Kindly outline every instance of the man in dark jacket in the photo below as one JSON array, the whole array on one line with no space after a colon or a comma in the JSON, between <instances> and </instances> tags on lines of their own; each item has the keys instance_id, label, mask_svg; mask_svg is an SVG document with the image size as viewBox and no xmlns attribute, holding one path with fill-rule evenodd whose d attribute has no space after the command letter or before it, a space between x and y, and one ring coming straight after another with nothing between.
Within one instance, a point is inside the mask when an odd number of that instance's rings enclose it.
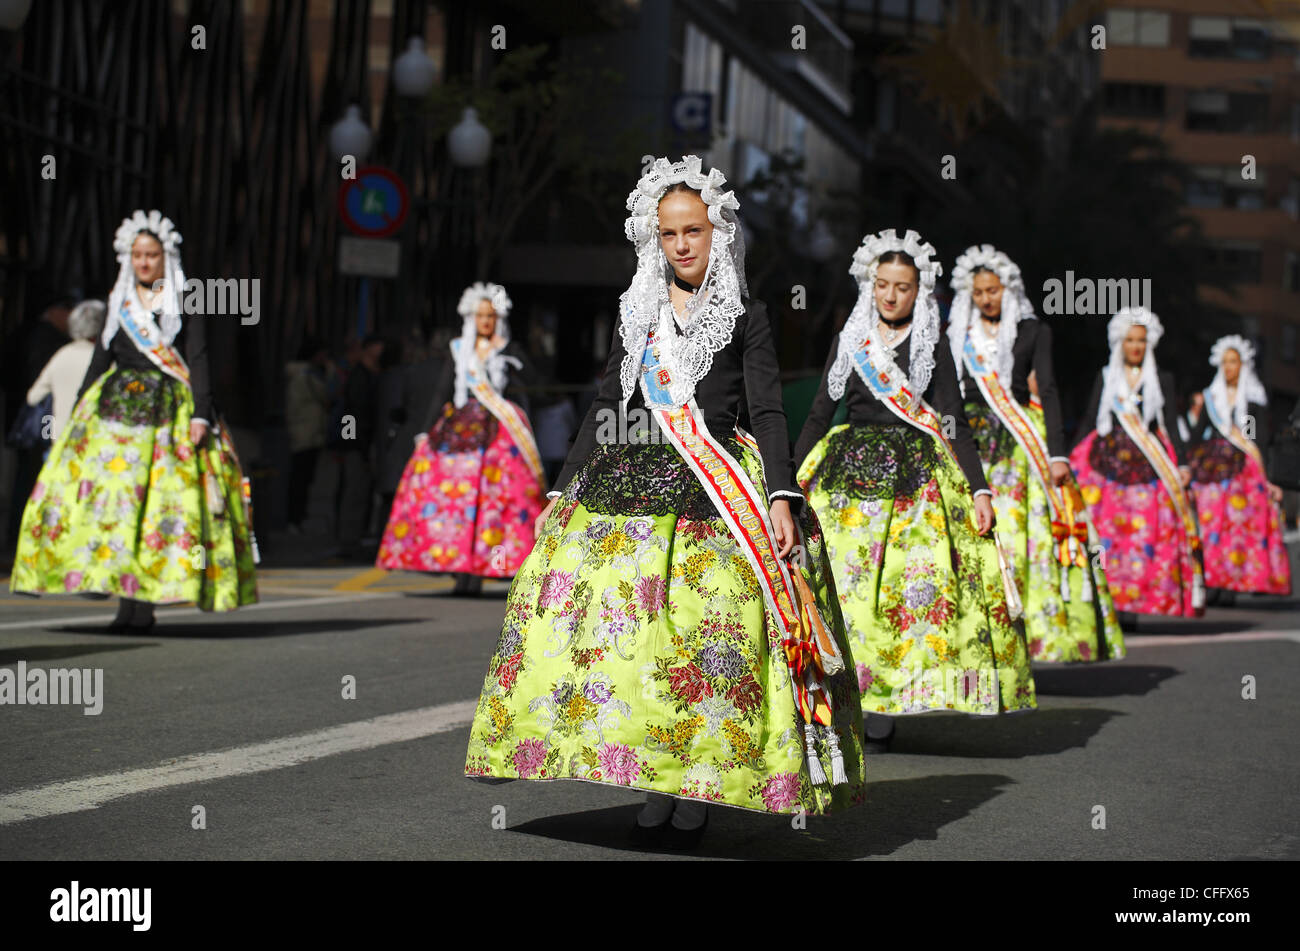
<instances>
[{"instance_id":1,"label":"man in dark jacket","mask_svg":"<svg viewBox=\"0 0 1300 951\"><path fill-rule=\"evenodd\" d=\"M385 346L384 339L370 335L362 344L359 360L349 371L344 390L341 442L343 466L338 531L342 557L350 559L362 559L361 538L368 521L372 502L374 465L373 452L380 423L378 409L378 383Z\"/></svg>"}]
</instances>

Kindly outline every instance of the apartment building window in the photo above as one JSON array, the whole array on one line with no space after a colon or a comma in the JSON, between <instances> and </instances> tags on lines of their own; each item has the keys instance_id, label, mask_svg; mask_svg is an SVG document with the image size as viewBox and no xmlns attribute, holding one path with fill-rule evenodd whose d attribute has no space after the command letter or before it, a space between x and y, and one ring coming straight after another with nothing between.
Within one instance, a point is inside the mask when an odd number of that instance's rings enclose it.
<instances>
[{"instance_id":1,"label":"apartment building window","mask_svg":"<svg viewBox=\"0 0 1300 951\"><path fill-rule=\"evenodd\" d=\"M1284 323L1281 328L1280 359L1287 364L1295 364L1297 353L1297 325L1290 323Z\"/></svg>"},{"instance_id":2,"label":"apartment building window","mask_svg":"<svg viewBox=\"0 0 1300 951\"><path fill-rule=\"evenodd\" d=\"M1300 293L1300 254L1294 251L1286 251L1285 258L1283 281L1284 289L1291 293Z\"/></svg>"},{"instance_id":3,"label":"apartment building window","mask_svg":"<svg viewBox=\"0 0 1300 951\"><path fill-rule=\"evenodd\" d=\"M1205 58L1220 58L1257 61L1268 59L1272 52L1272 43L1269 28L1265 21L1253 19L1205 16L1192 16L1189 22L1189 56Z\"/></svg>"},{"instance_id":4,"label":"apartment building window","mask_svg":"<svg viewBox=\"0 0 1300 951\"><path fill-rule=\"evenodd\" d=\"M1261 134L1267 131L1268 96L1263 94L1243 93L1233 93L1217 90L1189 91L1185 123L1186 130L1195 131L1247 134Z\"/></svg>"},{"instance_id":5,"label":"apartment building window","mask_svg":"<svg viewBox=\"0 0 1300 951\"><path fill-rule=\"evenodd\" d=\"M1246 242L1226 241L1206 245L1202 250L1204 268L1215 276L1233 283L1258 284L1262 282L1262 250L1259 245Z\"/></svg>"},{"instance_id":6,"label":"apartment building window","mask_svg":"<svg viewBox=\"0 0 1300 951\"><path fill-rule=\"evenodd\" d=\"M1103 108L1106 114L1138 118L1162 118L1165 113L1165 86L1158 84L1108 82L1103 84Z\"/></svg>"},{"instance_id":7,"label":"apartment building window","mask_svg":"<svg viewBox=\"0 0 1300 951\"><path fill-rule=\"evenodd\" d=\"M1279 209L1285 212L1293 221L1300 218L1300 180L1293 178L1289 181L1285 196L1279 200Z\"/></svg>"},{"instance_id":8,"label":"apartment building window","mask_svg":"<svg viewBox=\"0 0 1300 951\"><path fill-rule=\"evenodd\" d=\"M1260 210L1264 208L1267 177L1265 170L1258 170L1256 179L1243 179L1240 166L1229 165L1225 166L1193 166L1186 190L1186 201L1189 206L1199 208L1229 208L1239 210Z\"/></svg>"},{"instance_id":9,"label":"apartment building window","mask_svg":"<svg viewBox=\"0 0 1300 951\"><path fill-rule=\"evenodd\" d=\"M914 17L917 22L932 24L939 24L943 18L943 5L942 0L915 0Z\"/></svg>"},{"instance_id":10,"label":"apartment building window","mask_svg":"<svg viewBox=\"0 0 1300 951\"><path fill-rule=\"evenodd\" d=\"M1106 35L1108 44L1117 45L1131 45L1151 47L1167 47L1169 43L1169 14L1165 12L1141 10L1110 10L1106 16Z\"/></svg>"}]
</instances>

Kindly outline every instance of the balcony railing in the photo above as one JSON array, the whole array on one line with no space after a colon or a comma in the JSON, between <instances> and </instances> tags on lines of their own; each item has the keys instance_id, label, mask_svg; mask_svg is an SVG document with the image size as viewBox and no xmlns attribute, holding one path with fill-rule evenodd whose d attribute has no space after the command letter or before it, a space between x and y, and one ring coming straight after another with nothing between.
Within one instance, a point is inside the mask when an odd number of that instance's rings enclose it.
<instances>
[{"instance_id":1,"label":"balcony railing","mask_svg":"<svg viewBox=\"0 0 1300 951\"><path fill-rule=\"evenodd\" d=\"M739 20L756 40L762 43L782 67L799 75L816 88L848 115L852 110L851 79L853 60L853 42L810 0L738 0Z\"/></svg>"}]
</instances>

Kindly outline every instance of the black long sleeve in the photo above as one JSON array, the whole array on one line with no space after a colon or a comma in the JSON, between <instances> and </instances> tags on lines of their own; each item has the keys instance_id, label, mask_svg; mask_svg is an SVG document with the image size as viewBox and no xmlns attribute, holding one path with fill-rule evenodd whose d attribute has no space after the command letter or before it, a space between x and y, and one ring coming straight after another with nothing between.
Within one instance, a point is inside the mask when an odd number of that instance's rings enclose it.
<instances>
[{"instance_id":1,"label":"black long sleeve","mask_svg":"<svg viewBox=\"0 0 1300 951\"><path fill-rule=\"evenodd\" d=\"M97 340L92 358L84 376L77 395L78 402L92 384L113 365L113 353L103 345L102 340Z\"/></svg>"},{"instance_id":2,"label":"black long sleeve","mask_svg":"<svg viewBox=\"0 0 1300 951\"><path fill-rule=\"evenodd\" d=\"M1159 371L1158 376L1163 397L1162 418L1164 427L1174 448L1177 465L1184 467L1187 463L1187 447L1182 438L1177 425L1177 416L1178 396L1172 374Z\"/></svg>"},{"instance_id":3,"label":"black long sleeve","mask_svg":"<svg viewBox=\"0 0 1300 951\"><path fill-rule=\"evenodd\" d=\"M573 477L595 450L597 443L596 436L599 418L609 418L621 402L621 367L626 351L623 345L619 323L616 322L605 368L597 393L575 437L565 462L552 488L551 492L563 492Z\"/></svg>"},{"instance_id":4,"label":"black long sleeve","mask_svg":"<svg viewBox=\"0 0 1300 951\"><path fill-rule=\"evenodd\" d=\"M194 418L208 421L210 425L215 425L215 408L212 394L206 322L202 318L188 317L185 324L186 344L186 359L190 373L190 385L194 402Z\"/></svg>"},{"instance_id":5,"label":"black long sleeve","mask_svg":"<svg viewBox=\"0 0 1300 951\"><path fill-rule=\"evenodd\" d=\"M455 365L454 359L449 357L441 366L430 403L422 427L420 431L426 433L430 431L445 407L454 395Z\"/></svg>"},{"instance_id":6,"label":"black long sleeve","mask_svg":"<svg viewBox=\"0 0 1300 951\"><path fill-rule=\"evenodd\" d=\"M779 495L803 496L795 482L789 439L788 423L784 408L780 383L780 371L765 304L755 301L750 303L747 313L743 350L743 374L750 424L762 458L769 500Z\"/></svg>"},{"instance_id":7,"label":"black long sleeve","mask_svg":"<svg viewBox=\"0 0 1300 951\"><path fill-rule=\"evenodd\" d=\"M1096 421L1103 389L1104 379L1104 371L1099 370L1095 378L1089 401L1084 412L1079 418L1074 443L1076 447L1096 428Z\"/></svg>"},{"instance_id":8,"label":"black long sleeve","mask_svg":"<svg viewBox=\"0 0 1300 951\"><path fill-rule=\"evenodd\" d=\"M1063 426L1063 420L1058 391L1054 375L1051 331L1043 321L1035 321L1038 325L1033 358L1033 368L1037 383L1039 400L1043 409L1049 457L1065 458L1068 454Z\"/></svg>"},{"instance_id":9,"label":"black long sleeve","mask_svg":"<svg viewBox=\"0 0 1300 951\"><path fill-rule=\"evenodd\" d=\"M817 443L823 438L829 429L839 403L830 396L828 388L829 373L838 353L838 335L833 340L816 395L796 443L793 458L797 470Z\"/></svg>"},{"instance_id":10,"label":"black long sleeve","mask_svg":"<svg viewBox=\"0 0 1300 951\"><path fill-rule=\"evenodd\" d=\"M940 416L946 430L949 417L953 420L951 443L960 466L973 492L989 489L965 412L963 400L952 355L946 340L941 339L935 346L935 365L926 396L927 400Z\"/></svg>"},{"instance_id":11,"label":"black long sleeve","mask_svg":"<svg viewBox=\"0 0 1300 951\"><path fill-rule=\"evenodd\" d=\"M507 399L519 405L526 416L530 414L531 408L530 389L536 385L538 376L536 366L522 347L512 340L502 351L503 355L511 357L519 361L520 367L508 367L507 384L502 394Z\"/></svg>"},{"instance_id":12,"label":"black long sleeve","mask_svg":"<svg viewBox=\"0 0 1300 951\"><path fill-rule=\"evenodd\" d=\"M1265 405L1251 402L1247 404L1247 412L1254 421L1255 428L1254 443L1266 455L1271 445L1272 435L1272 429L1268 411Z\"/></svg>"}]
</instances>

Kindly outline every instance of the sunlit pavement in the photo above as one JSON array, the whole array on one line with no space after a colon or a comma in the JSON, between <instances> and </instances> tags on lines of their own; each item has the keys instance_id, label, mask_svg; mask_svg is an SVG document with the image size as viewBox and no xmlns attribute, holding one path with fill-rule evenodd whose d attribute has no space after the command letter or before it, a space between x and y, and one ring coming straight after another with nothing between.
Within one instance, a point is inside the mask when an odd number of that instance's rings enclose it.
<instances>
[{"instance_id":1,"label":"sunlit pavement","mask_svg":"<svg viewBox=\"0 0 1300 951\"><path fill-rule=\"evenodd\" d=\"M635 792L575 782L480 784L461 777L471 713L500 624L507 583L488 583L481 598L454 598L445 579L329 563L314 567L271 567L259 573L260 604L218 616L181 606L159 610L155 629L143 638L106 633L114 602L0 596L0 667L102 668L102 713L87 716L80 705L0 705L0 859L239 858L661 858L630 846L625 837L640 798ZM791 820L715 807L700 858L1300 859L1300 830L1293 798L1300 756L1300 602L1243 597L1235 608L1212 608L1199 621L1141 619L1127 659L1100 666L1036 669L1040 709L1030 714L993 720L934 715L900 721L893 752L868 760L871 783L865 807L794 828Z\"/></svg>"}]
</instances>

